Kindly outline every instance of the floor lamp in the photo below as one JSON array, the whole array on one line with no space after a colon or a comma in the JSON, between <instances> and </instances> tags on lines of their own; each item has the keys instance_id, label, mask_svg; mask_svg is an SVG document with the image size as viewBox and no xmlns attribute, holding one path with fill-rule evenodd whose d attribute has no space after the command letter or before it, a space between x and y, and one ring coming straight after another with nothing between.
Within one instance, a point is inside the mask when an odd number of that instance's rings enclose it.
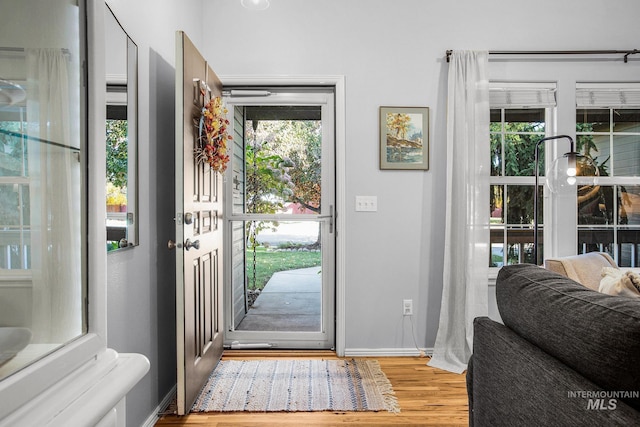
<instances>
[{"instance_id":1,"label":"floor lamp","mask_svg":"<svg viewBox=\"0 0 640 427\"><path fill-rule=\"evenodd\" d=\"M598 176L598 169L591 158L577 153L575 150L575 144L573 139L567 135L557 135L540 139L536 144L534 157L535 165L534 210L534 232L533 255L534 264L538 265L538 201L539 197L538 193L539 185L539 148L545 141L560 139L568 139L570 144L570 151L555 160L547 171L546 176L546 184L553 193L564 193L575 191L578 176L591 176L595 178Z\"/></svg>"}]
</instances>

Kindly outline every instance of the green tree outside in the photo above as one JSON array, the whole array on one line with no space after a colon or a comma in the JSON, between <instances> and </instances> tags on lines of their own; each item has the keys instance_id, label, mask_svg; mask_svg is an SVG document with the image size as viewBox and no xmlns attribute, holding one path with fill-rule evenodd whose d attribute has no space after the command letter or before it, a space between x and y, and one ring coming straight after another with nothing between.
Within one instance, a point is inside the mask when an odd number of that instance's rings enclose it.
<instances>
[{"instance_id":1,"label":"green tree outside","mask_svg":"<svg viewBox=\"0 0 640 427\"><path fill-rule=\"evenodd\" d=\"M108 183L112 183L115 187L126 188L127 184L128 160L128 153L127 120L106 120L106 162L107 174L106 178Z\"/></svg>"},{"instance_id":2,"label":"green tree outside","mask_svg":"<svg viewBox=\"0 0 640 427\"><path fill-rule=\"evenodd\" d=\"M247 121L246 128L245 160L246 176L245 192L247 213L274 214L283 211L287 204L296 203L312 212L320 213L321 143L321 121L284 120ZM277 221L247 221L246 229L248 254L247 275L251 289L261 289L273 272L321 264L319 252L302 254L291 252L282 253L266 251L261 245L259 239L260 232L269 228L275 231L278 227ZM254 269L252 257L256 264Z\"/></svg>"}]
</instances>

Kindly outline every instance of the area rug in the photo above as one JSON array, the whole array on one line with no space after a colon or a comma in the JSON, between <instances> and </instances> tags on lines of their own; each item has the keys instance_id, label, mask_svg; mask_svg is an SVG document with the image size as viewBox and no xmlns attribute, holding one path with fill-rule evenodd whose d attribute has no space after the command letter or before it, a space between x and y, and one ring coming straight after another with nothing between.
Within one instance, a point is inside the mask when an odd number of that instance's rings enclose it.
<instances>
[{"instance_id":1,"label":"area rug","mask_svg":"<svg viewBox=\"0 0 640 427\"><path fill-rule=\"evenodd\" d=\"M300 411L379 411L400 412L399 406L391 385L377 361L368 359L312 360L281 360L221 361L213 372L193 407L191 412L215 412L238 411L260 412L283 411L289 412Z\"/></svg>"}]
</instances>

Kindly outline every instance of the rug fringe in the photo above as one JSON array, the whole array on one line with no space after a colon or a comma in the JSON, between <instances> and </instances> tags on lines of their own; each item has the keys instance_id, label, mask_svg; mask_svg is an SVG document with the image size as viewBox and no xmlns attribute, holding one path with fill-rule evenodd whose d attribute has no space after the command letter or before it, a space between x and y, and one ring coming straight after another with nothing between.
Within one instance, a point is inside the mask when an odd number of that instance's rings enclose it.
<instances>
[{"instance_id":1,"label":"rug fringe","mask_svg":"<svg viewBox=\"0 0 640 427\"><path fill-rule=\"evenodd\" d=\"M365 360L371 369L375 383L382 395L388 412L396 413L400 413L401 411L399 404L391 383L382 370L378 361L376 360Z\"/></svg>"}]
</instances>

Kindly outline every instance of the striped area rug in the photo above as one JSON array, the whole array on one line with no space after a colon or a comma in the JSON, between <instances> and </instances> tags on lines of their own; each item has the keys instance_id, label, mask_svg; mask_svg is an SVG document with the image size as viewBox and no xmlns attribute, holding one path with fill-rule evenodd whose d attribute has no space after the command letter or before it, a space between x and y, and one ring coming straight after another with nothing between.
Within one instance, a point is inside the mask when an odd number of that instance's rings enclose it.
<instances>
[{"instance_id":1,"label":"striped area rug","mask_svg":"<svg viewBox=\"0 0 640 427\"><path fill-rule=\"evenodd\" d=\"M273 411L380 411L399 412L400 408L390 383L381 369L377 361L365 359L335 360L295 360L281 360L221 361L213 372L193 407L191 412L215 412L238 411L268 412Z\"/></svg>"}]
</instances>

